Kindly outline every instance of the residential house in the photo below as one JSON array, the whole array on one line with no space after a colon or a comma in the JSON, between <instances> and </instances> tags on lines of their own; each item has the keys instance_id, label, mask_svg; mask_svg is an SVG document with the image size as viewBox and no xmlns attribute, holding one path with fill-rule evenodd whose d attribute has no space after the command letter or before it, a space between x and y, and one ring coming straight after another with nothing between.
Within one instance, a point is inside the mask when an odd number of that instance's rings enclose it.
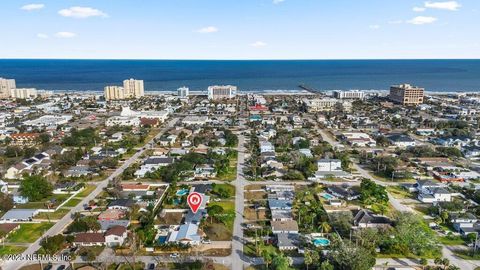
<instances>
[{"instance_id":1,"label":"residential house","mask_svg":"<svg viewBox=\"0 0 480 270\"><path fill-rule=\"evenodd\" d=\"M292 220L288 220L284 221L271 221L272 233L276 234L280 234L284 233L289 234L298 234L299 230L298 224L296 221Z\"/></svg>"},{"instance_id":2,"label":"residential house","mask_svg":"<svg viewBox=\"0 0 480 270\"><path fill-rule=\"evenodd\" d=\"M367 210L363 209L361 209L355 214L353 222L353 225L357 227L358 228L377 228L382 227L384 228L389 227L392 225L392 221L388 218L384 216L378 215L375 214Z\"/></svg>"}]
</instances>

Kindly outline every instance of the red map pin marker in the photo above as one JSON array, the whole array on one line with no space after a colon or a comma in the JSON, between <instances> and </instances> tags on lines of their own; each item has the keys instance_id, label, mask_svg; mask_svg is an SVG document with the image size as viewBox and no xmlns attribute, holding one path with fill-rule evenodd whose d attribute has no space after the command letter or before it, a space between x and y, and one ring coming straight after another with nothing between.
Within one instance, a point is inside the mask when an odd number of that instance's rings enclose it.
<instances>
[{"instance_id":1,"label":"red map pin marker","mask_svg":"<svg viewBox=\"0 0 480 270\"><path fill-rule=\"evenodd\" d=\"M203 200L203 198L201 194L196 192L192 192L194 193L190 193L187 198L187 201L193 213L196 213L201 205Z\"/></svg>"}]
</instances>

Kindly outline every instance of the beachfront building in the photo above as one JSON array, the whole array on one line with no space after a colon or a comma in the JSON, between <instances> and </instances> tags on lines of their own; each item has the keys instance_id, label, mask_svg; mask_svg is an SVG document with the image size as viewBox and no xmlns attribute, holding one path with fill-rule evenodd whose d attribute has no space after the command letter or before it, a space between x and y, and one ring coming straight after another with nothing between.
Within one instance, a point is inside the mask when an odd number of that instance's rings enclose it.
<instances>
[{"instance_id":1,"label":"beachfront building","mask_svg":"<svg viewBox=\"0 0 480 270\"><path fill-rule=\"evenodd\" d=\"M326 98L317 98L315 99L304 99L303 101L306 106L308 111L310 112L329 111L334 109L339 101L338 99Z\"/></svg>"},{"instance_id":2,"label":"beachfront building","mask_svg":"<svg viewBox=\"0 0 480 270\"><path fill-rule=\"evenodd\" d=\"M390 93L389 97L391 101L401 104L405 106L415 106L423 103L424 99L424 88L413 86L409 84L403 84L399 85L392 85L390 89Z\"/></svg>"},{"instance_id":3,"label":"beachfront building","mask_svg":"<svg viewBox=\"0 0 480 270\"><path fill-rule=\"evenodd\" d=\"M138 80L131 79L123 81L123 87L119 86L106 86L104 89L104 93L106 101L115 100L119 100L139 98L144 96L144 85L143 80Z\"/></svg>"},{"instance_id":4,"label":"beachfront building","mask_svg":"<svg viewBox=\"0 0 480 270\"><path fill-rule=\"evenodd\" d=\"M119 86L107 86L104 88L104 92L105 98L107 101L112 100L121 100L125 99L125 95L124 88L123 88Z\"/></svg>"},{"instance_id":5,"label":"beachfront building","mask_svg":"<svg viewBox=\"0 0 480 270\"><path fill-rule=\"evenodd\" d=\"M10 98L21 99L36 98L38 95L37 90L34 88L16 88L10 90Z\"/></svg>"},{"instance_id":6,"label":"beachfront building","mask_svg":"<svg viewBox=\"0 0 480 270\"><path fill-rule=\"evenodd\" d=\"M13 79L0 78L0 99L4 99L9 98L11 94L11 90L15 89L16 87L15 80Z\"/></svg>"},{"instance_id":7,"label":"beachfront building","mask_svg":"<svg viewBox=\"0 0 480 270\"><path fill-rule=\"evenodd\" d=\"M184 86L185 87L181 87L177 89L177 93L178 97L183 98L185 98L189 96L189 88Z\"/></svg>"},{"instance_id":8,"label":"beachfront building","mask_svg":"<svg viewBox=\"0 0 480 270\"><path fill-rule=\"evenodd\" d=\"M346 91L338 90L333 92L333 96L338 99L358 99L363 100L365 97L365 92L357 90L352 90Z\"/></svg>"},{"instance_id":9,"label":"beachfront building","mask_svg":"<svg viewBox=\"0 0 480 270\"><path fill-rule=\"evenodd\" d=\"M228 85L217 86L219 85L215 86L209 86L208 89L208 99L212 100L229 99L236 97L237 92L237 88L236 86Z\"/></svg>"},{"instance_id":10,"label":"beachfront building","mask_svg":"<svg viewBox=\"0 0 480 270\"><path fill-rule=\"evenodd\" d=\"M129 98L139 98L144 96L144 81L142 80L136 80L131 78L131 79L123 81L123 85L125 92L126 97Z\"/></svg>"}]
</instances>

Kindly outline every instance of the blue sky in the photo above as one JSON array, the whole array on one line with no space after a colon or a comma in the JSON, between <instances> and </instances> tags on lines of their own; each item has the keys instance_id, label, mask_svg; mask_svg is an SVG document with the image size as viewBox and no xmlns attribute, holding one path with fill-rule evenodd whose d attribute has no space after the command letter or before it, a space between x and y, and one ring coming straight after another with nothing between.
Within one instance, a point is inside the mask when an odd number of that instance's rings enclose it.
<instances>
[{"instance_id":1,"label":"blue sky","mask_svg":"<svg viewBox=\"0 0 480 270\"><path fill-rule=\"evenodd\" d=\"M0 44L0 58L85 58L120 59L392 59L431 58L480 58L480 0L443 1L391 0L31 0L1 0L0 5L0 23L2 30L2 40Z\"/></svg>"}]
</instances>

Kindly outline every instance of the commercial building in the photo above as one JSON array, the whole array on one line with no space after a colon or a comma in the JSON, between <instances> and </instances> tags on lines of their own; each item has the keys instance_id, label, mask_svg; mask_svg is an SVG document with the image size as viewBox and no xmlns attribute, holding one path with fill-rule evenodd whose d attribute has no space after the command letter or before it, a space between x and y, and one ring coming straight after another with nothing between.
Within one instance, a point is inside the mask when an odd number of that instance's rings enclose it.
<instances>
[{"instance_id":1,"label":"commercial building","mask_svg":"<svg viewBox=\"0 0 480 270\"><path fill-rule=\"evenodd\" d=\"M182 98L185 98L189 96L189 88L184 86L185 87L181 87L177 89L177 95Z\"/></svg>"},{"instance_id":2,"label":"commercial building","mask_svg":"<svg viewBox=\"0 0 480 270\"><path fill-rule=\"evenodd\" d=\"M34 88L16 88L10 90L10 98L21 99L36 98L38 95L37 90Z\"/></svg>"},{"instance_id":3,"label":"commercial building","mask_svg":"<svg viewBox=\"0 0 480 270\"><path fill-rule=\"evenodd\" d=\"M345 91L338 90L333 92L334 97L338 99L364 99L365 97L365 92L357 90L353 90Z\"/></svg>"},{"instance_id":4,"label":"commercial building","mask_svg":"<svg viewBox=\"0 0 480 270\"><path fill-rule=\"evenodd\" d=\"M407 106L415 106L423 103L424 99L424 88L413 86L409 84L402 84L400 85L393 85L390 89L390 93L389 97L391 101Z\"/></svg>"},{"instance_id":5,"label":"commercial building","mask_svg":"<svg viewBox=\"0 0 480 270\"><path fill-rule=\"evenodd\" d=\"M0 76L0 99L4 99L9 98L11 94L11 90L15 89L16 88L16 84L14 79L9 79L1 78Z\"/></svg>"},{"instance_id":6,"label":"commercial building","mask_svg":"<svg viewBox=\"0 0 480 270\"><path fill-rule=\"evenodd\" d=\"M237 92L237 88L236 86L228 85L224 85L222 86L209 86L208 89L208 99L212 100L229 99L236 97Z\"/></svg>"}]
</instances>

